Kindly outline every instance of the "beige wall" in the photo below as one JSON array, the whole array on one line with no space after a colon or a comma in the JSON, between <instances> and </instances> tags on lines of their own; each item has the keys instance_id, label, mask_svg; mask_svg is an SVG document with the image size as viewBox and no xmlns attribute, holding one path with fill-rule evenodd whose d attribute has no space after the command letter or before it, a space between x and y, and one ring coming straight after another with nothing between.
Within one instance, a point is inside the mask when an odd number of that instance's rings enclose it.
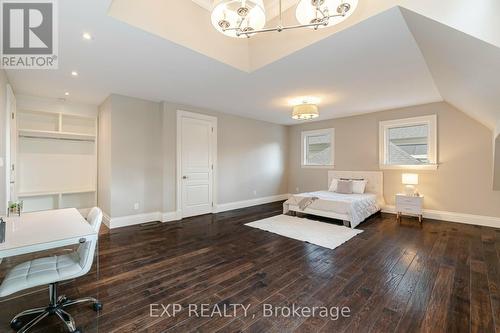
<instances>
[{"instance_id":1,"label":"beige wall","mask_svg":"<svg viewBox=\"0 0 500 333\"><path fill-rule=\"evenodd\" d=\"M162 117L160 104L152 102L124 96L112 95L111 99L112 107L111 174L112 186L111 206L112 216L124 216L148 212L161 211L162 193L162 167L161 163L162 149ZM134 203L139 203L139 210L134 209Z\"/></svg>"},{"instance_id":2,"label":"beige wall","mask_svg":"<svg viewBox=\"0 0 500 333\"><path fill-rule=\"evenodd\" d=\"M117 217L161 211L162 199L162 141L161 137L162 125L162 113L159 103L118 95L111 95L99 108L100 133L99 144L99 204L109 217ZM138 203L138 209L135 209L134 205Z\"/></svg>"},{"instance_id":3,"label":"beige wall","mask_svg":"<svg viewBox=\"0 0 500 333\"><path fill-rule=\"evenodd\" d=\"M164 130L164 206L165 211L174 211L176 206L175 194L176 188L176 176L175 172L176 158L176 110L181 110L205 114L217 117L218 123L218 204L228 203L283 194L287 194L287 160L288 148L287 128L283 126L198 108L170 103L164 103L164 116L163 120Z\"/></svg>"},{"instance_id":4,"label":"beige wall","mask_svg":"<svg viewBox=\"0 0 500 333\"><path fill-rule=\"evenodd\" d=\"M378 170L378 121L434 114L438 114L438 152L439 168L435 171L411 171L420 174L419 191L425 195L425 208L437 210L500 217L500 192L492 190L492 131L446 103L436 103L351 117L302 124L288 127L173 103L156 103L123 96L113 95L100 106L99 203L111 217L117 217L152 212L174 212L176 207L176 111L181 110L212 115L218 118L218 204L233 202L288 193L326 189L327 169L304 169L300 167L300 131L306 130L335 127L335 170ZM403 190L400 170L384 171L384 185L386 202L390 205L394 205L394 195ZM134 210L133 205L140 202L140 210Z\"/></svg>"},{"instance_id":5,"label":"beige wall","mask_svg":"<svg viewBox=\"0 0 500 333\"><path fill-rule=\"evenodd\" d=\"M288 144L287 127L203 109L169 103L157 103L124 96L112 95L100 106L99 195L99 204L110 217L118 217L143 213L160 212L172 212L176 210L176 119L177 109L216 116L218 120L218 204L233 202L283 194L287 194L287 148ZM139 210L132 209L136 201L141 205Z\"/></svg>"},{"instance_id":6,"label":"beige wall","mask_svg":"<svg viewBox=\"0 0 500 333\"><path fill-rule=\"evenodd\" d=\"M98 204L105 214L111 217L111 133L112 135L111 126L111 98L109 97L99 106L98 125L99 123L98 130Z\"/></svg>"},{"instance_id":7,"label":"beige wall","mask_svg":"<svg viewBox=\"0 0 500 333\"><path fill-rule=\"evenodd\" d=\"M6 122L7 118L6 111L6 103L7 77L5 71L0 69L0 158L2 158L4 162L4 166L0 168L0 215L5 214L6 212L6 206L7 198L5 197L6 193L5 189L7 185L5 164L6 158Z\"/></svg>"},{"instance_id":8,"label":"beige wall","mask_svg":"<svg viewBox=\"0 0 500 333\"><path fill-rule=\"evenodd\" d=\"M425 208L428 209L500 217L500 192L492 190L492 131L446 103L429 104L350 117L301 124L289 127L290 149L288 188L290 192L327 189L327 169L305 169L300 167L300 133L304 130L335 128L335 170L379 170L378 149L378 133L379 121L434 114L438 115L438 154L439 168L435 171L411 171L420 175L419 191L425 196ZM394 205L394 195L404 189L401 183L401 170L384 171L384 193L387 204Z\"/></svg>"},{"instance_id":9,"label":"beige wall","mask_svg":"<svg viewBox=\"0 0 500 333\"><path fill-rule=\"evenodd\" d=\"M496 137L495 141L494 160L494 172L493 189L497 191L500 191L500 134Z\"/></svg>"}]
</instances>

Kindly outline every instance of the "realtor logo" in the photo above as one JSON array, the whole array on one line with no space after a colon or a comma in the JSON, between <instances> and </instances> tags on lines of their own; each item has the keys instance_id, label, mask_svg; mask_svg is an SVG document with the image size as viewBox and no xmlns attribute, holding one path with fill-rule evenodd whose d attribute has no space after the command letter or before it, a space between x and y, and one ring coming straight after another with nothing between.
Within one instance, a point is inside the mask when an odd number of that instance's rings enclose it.
<instances>
[{"instance_id":1,"label":"realtor logo","mask_svg":"<svg viewBox=\"0 0 500 333\"><path fill-rule=\"evenodd\" d=\"M2 18L1 31L1 60L0 67L8 69L57 69L58 65L58 38L56 0L0 0L1 6L1 12L0 17Z\"/></svg>"}]
</instances>

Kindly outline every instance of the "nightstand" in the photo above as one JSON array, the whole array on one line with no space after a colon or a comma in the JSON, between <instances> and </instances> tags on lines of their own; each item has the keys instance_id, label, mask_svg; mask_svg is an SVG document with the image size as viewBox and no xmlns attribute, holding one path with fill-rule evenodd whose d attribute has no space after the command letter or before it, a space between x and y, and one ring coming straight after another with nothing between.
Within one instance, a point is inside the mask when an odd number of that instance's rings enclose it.
<instances>
[{"instance_id":1,"label":"nightstand","mask_svg":"<svg viewBox=\"0 0 500 333\"><path fill-rule=\"evenodd\" d=\"M420 223L422 223L423 215L422 217L423 205L424 196L409 196L402 194L396 194L396 204L397 220L400 220L402 214L417 215Z\"/></svg>"}]
</instances>

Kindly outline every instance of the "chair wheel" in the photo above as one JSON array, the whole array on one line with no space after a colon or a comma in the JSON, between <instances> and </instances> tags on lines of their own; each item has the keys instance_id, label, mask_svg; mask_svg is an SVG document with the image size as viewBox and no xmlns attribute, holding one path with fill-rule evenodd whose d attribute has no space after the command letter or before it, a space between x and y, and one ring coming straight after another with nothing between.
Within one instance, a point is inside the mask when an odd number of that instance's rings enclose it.
<instances>
[{"instance_id":1,"label":"chair wheel","mask_svg":"<svg viewBox=\"0 0 500 333\"><path fill-rule=\"evenodd\" d=\"M95 303L93 303L92 307L94 311L97 311L95 312L102 310L103 308L103 304L99 302Z\"/></svg>"},{"instance_id":2,"label":"chair wheel","mask_svg":"<svg viewBox=\"0 0 500 333\"><path fill-rule=\"evenodd\" d=\"M11 321L10 326L13 330L17 332L18 331L23 327L23 323L20 321L16 319L17 320Z\"/></svg>"}]
</instances>

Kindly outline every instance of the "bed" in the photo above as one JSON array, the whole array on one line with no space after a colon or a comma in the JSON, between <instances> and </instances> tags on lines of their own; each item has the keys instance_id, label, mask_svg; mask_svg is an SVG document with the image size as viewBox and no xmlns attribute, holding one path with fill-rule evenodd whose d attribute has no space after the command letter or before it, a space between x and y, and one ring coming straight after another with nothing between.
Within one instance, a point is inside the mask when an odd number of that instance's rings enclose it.
<instances>
[{"instance_id":1,"label":"bed","mask_svg":"<svg viewBox=\"0 0 500 333\"><path fill-rule=\"evenodd\" d=\"M327 189L334 178L363 179L368 181L364 194L343 194L327 191L328 190L295 194L283 204L283 213L287 214L291 212L307 214L342 220L345 225L354 228L373 214L379 212L384 205L383 190L383 173L372 171L328 171L328 178ZM308 204L304 209L300 208L299 204L302 199L313 197L318 198Z\"/></svg>"}]
</instances>

